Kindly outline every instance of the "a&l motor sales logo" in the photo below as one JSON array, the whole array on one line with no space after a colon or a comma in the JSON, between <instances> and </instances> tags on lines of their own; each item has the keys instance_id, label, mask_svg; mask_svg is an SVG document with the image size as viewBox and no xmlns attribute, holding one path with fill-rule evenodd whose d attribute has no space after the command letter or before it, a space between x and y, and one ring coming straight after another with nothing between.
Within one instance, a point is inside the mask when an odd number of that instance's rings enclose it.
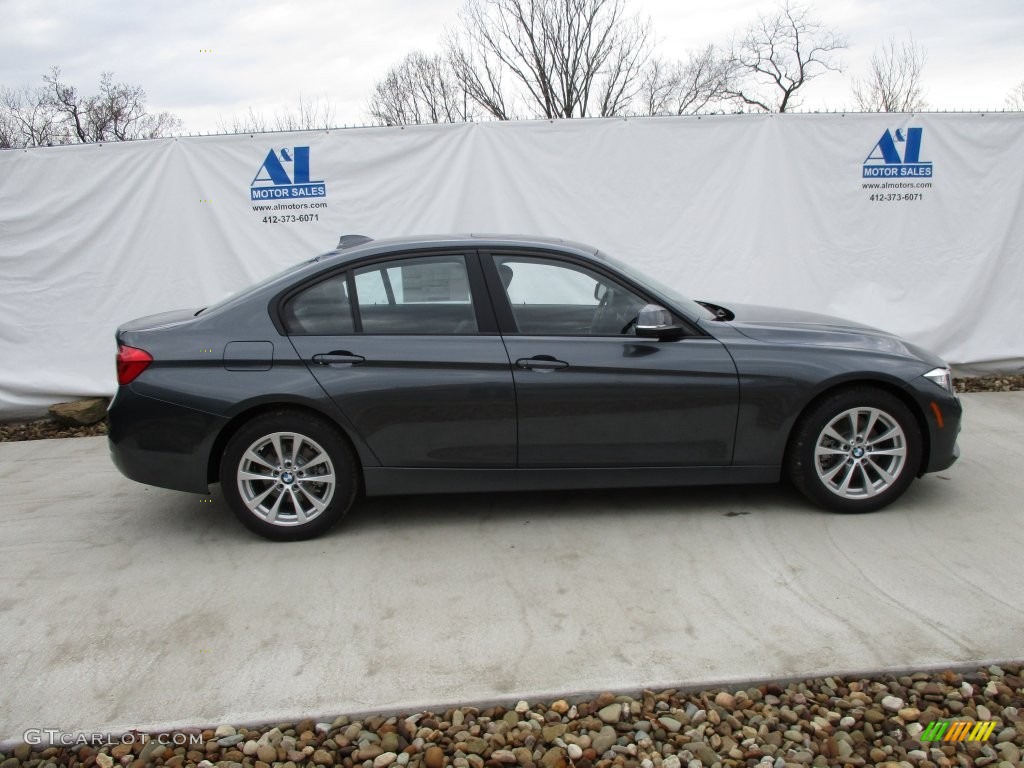
<instances>
[{"instance_id":1,"label":"a&l motor sales logo","mask_svg":"<svg viewBox=\"0 0 1024 768\"><path fill-rule=\"evenodd\" d=\"M906 129L886 130L864 161L862 173L863 178L931 178L933 174L933 165L931 161L921 159L923 128L911 127Z\"/></svg>"},{"instance_id":2,"label":"a&l motor sales logo","mask_svg":"<svg viewBox=\"0 0 1024 768\"><path fill-rule=\"evenodd\" d=\"M250 186L251 201L256 201L276 199L302 199L318 197L326 197L326 183L322 180L312 180L310 176L310 147L306 146L283 148L278 151L271 149L259 169Z\"/></svg>"}]
</instances>

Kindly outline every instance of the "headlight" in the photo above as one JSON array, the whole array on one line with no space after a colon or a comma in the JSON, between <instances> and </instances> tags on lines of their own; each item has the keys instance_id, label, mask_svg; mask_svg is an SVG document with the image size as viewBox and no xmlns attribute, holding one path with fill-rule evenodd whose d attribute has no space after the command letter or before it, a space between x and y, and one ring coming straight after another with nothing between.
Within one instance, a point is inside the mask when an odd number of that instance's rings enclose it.
<instances>
[{"instance_id":1,"label":"headlight","mask_svg":"<svg viewBox=\"0 0 1024 768\"><path fill-rule=\"evenodd\" d=\"M936 368L922 375L952 395L954 392L953 383L950 368Z\"/></svg>"}]
</instances>

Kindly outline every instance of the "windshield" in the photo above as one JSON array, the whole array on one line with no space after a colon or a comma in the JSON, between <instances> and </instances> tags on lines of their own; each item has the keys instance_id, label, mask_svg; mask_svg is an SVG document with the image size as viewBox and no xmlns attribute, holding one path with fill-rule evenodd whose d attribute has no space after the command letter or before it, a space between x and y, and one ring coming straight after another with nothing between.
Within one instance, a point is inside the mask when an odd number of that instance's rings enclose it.
<instances>
[{"instance_id":1,"label":"windshield","mask_svg":"<svg viewBox=\"0 0 1024 768\"><path fill-rule=\"evenodd\" d=\"M598 252L596 255L629 277L640 286L654 293L664 296L676 307L692 318L715 320L716 315L700 304L631 266L626 264L604 252Z\"/></svg>"}]
</instances>

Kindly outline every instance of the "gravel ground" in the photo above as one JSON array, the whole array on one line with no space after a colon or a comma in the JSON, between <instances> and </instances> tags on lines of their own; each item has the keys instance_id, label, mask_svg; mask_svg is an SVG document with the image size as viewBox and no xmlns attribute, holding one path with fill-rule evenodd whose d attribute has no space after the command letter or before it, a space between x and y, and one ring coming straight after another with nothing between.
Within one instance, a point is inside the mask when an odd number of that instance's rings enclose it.
<instances>
[{"instance_id":1,"label":"gravel ground","mask_svg":"<svg viewBox=\"0 0 1024 768\"><path fill-rule=\"evenodd\" d=\"M521 701L513 707L461 707L444 710L353 718L343 715L322 723L313 719L248 728L225 724L216 727L184 729L145 738L141 733L67 746L21 744L0 756L0 768L47 768L60 765L103 768L156 766L214 768L298 768L304 766L363 768L693 768L708 766L772 766L778 768L813 766L990 766L1009 768L1021 766L1024 737L1024 681L1020 664L984 667L968 675L949 672L858 678L825 677L785 685L765 684L747 688L712 689L687 693L670 690L616 696L608 692L589 700ZM988 739L921 743L922 730L934 720L995 722Z\"/></svg>"},{"instance_id":2,"label":"gravel ground","mask_svg":"<svg viewBox=\"0 0 1024 768\"><path fill-rule=\"evenodd\" d=\"M104 435L108 433L106 420L88 426L66 427L51 419L47 418L28 422L0 423L0 442L7 442L44 439ZM1024 390L1024 375L955 378L954 383L958 392L1017 391Z\"/></svg>"}]
</instances>

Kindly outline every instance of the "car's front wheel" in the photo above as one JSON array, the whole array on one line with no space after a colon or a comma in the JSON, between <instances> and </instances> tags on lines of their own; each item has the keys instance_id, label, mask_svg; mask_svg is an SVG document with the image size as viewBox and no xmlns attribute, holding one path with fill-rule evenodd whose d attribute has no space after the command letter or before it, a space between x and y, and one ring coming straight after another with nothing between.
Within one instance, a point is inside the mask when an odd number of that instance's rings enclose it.
<instances>
[{"instance_id":1,"label":"car's front wheel","mask_svg":"<svg viewBox=\"0 0 1024 768\"><path fill-rule=\"evenodd\" d=\"M905 492L917 473L921 461L922 439L918 423L909 409L899 398L883 390L872 387L855 387L834 392L811 406L802 416L795 429L787 458L788 474L794 485L808 498L824 507L841 512L866 512L879 509L891 503Z\"/></svg>"},{"instance_id":2,"label":"car's front wheel","mask_svg":"<svg viewBox=\"0 0 1024 768\"><path fill-rule=\"evenodd\" d=\"M312 538L325 532L342 517L354 501L358 487L357 463L347 440L336 428L318 417L300 411L281 410L259 415L241 427L227 443L219 466L222 491L239 520L252 531L272 540L291 541Z\"/></svg>"}]
</instances>

